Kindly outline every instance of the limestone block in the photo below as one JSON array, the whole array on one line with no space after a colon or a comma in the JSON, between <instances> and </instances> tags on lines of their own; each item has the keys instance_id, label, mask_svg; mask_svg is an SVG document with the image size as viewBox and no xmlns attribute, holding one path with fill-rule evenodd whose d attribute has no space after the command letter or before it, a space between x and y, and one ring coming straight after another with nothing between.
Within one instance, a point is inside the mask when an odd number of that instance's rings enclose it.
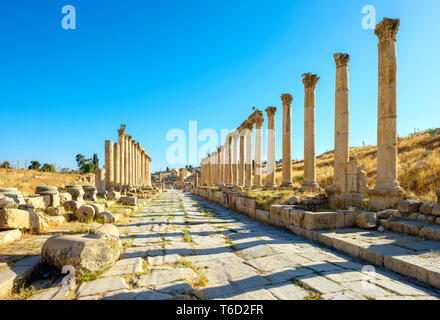
<instances>
[{"instance_id":1,"label":"limestone block","mask_svg":"<svg viewBox=\"0 0 440 320\"><path fill-rule=\"evenodd\" d=\"M41 195L47 195L50 197L50 201L49 206L54 207L59 207L61 203L60 202L60 198L58 190L56 186L37 186L36 191L35 193Z\"/></svg>"},{"instance_id":2,"label":"limestone block","mask_svg":"<svg viewBox=\"0 0 440 320\"><path fill-rule=\"evenodd\" d=\"M0 229L18 229L22 230L25 229L29 230L32 226L32 216L29 211L18 209L11 208L7 209L0 209Z\"/></svg>"},{"instance_id":3,"label":"limestone block","mask_svg":"<svg viewBox=\"0 0 440 320\"><path fill-rule=\"evenodd\" d=\"M85 193L81 185L67 185L66 188L69 194L70 193L71 195L73 200L82 202L84 199L83 197Z\"/></svg>"},{"instance_id":4,"label":"limestone block","mask_svg":"<svg viewBox=\"0 0 440 320\"><path fill-rule=\"evenodd\" d=\"M377 218L380 219L387 219L394 214L397 213L395 209L387 209L385 210L379 211L377 214Z\"/></svg>"},{"instance_id":5,"label":"limestone block","mask_svg":"<svg viewBox=\"0 0 440 320\"><path fill-rule=\"evenodd\" d=\"M18 208L19 205L15 202L12 198L1 195L0 196L0 209L17 208Z\"/></svg>"},{"instance_id":6,"label":"limestone block","mask_svg":"<svg viewBox=\"0 0 440 320\"><path fill-rule=\"evenodd\" d=\"M404 200L399 203L398 210L402 213L408 214L418 212L423 203L421 201L417 200Z\"/></svg>"},{"instance_id":7,"label":"limestone block","mask_svg":"<svg viewBox=\"0 0 440 320\"><path fill-rule=\"evenodd\" d=\"M440 216L440 204L437 203L433 208L431 214L435 216Z\"/></svg>"},{"instance_id":8,"label":"limestone block","mask_svg":"<svg viewBox=\"0 0 440 320\"><path fill-rule=\"evenodd\" d=\"M61 205L65 204L64 203L72 200L72 198L71 194L67 192L64 192L59 194L60 198Z\"/></svg>"},{"instance_id":9,"label":"limestone block","mask_svg":"<svg viewBox=\"0 0 440 320\"><path fill-rule=\"evenodd\" d=\"M48 207L46 210L46 214L50 216L62 216L63 214L63 210L61 210L65 208L61 207Z\"/></svg>"},{"instance_id":10,"label":"limestone block","mask_svg":"<svg viewBox=\"0 0 440 320\"><path fill-rule=\"evenodd\" d=\"M435 221L436 217L431 215L425 214L420 214L418 217L418 221L422 221L427 223L431 223L431 224L435 223Z\"/></svg>"},{"instance_id":11,"label":"limestone block","mask_svg":"<svg viewBox=\"0 0 440 320\"><path fill-rule=\"evenodd\" d=\"M291 211L289 224L297 227L301 227L303 224L304 216L306 211L297 209L292 209Z\"/></svg>"},{"instance_id":12,"label":"limestone block","mask_svg":"<svg viewBox=\"0 0 440 320\"><path fill-rule=\"evenodd\" d=\"M438 225L433 225L429 226L426 226L421 229L418 236L433 240L440 241L440 226Z\"/></svg>"},{"instance_id":13,"label":"limestone block","mask_svg":"<svg viewBox=\"0 0 440 320\"><path fill-rule=\"evenodd\" d=\"M436 203L434 202L426 202L428 203L424 203L419 209L421 213L426 214L431 214L434 207Z\"/></svg>"},{"instance_id":14,"label":"limestone block","mask_svg":"<svg viewBox=\"0 0 440 320\"><path fill-rule=\"evenodd\" d=\"M1 231L0 232L0 245L5 245L9 243L13 242L21 238L22 234L20 230L16 229L11 230Z\"/></svg>"},{"instance_id":15,"label":"limestone block","mask_svg":"<svg viewBox=\"0 0 440 320\"><path fill-rule=\"evenodd\" d=\"M355 225L360 228L368 229L375 228L376 226L376 220L377 218L376 213L372 212L362 212L357 215L355 221Z\"/></svg>"},{"instance_id":16,"label":"limestone block","mask_svg":"<svg viewBox=\"0 0 440 320\"><path fill-rule=\"evenodd\" d=\"M137 197L121 197L120 200L121 203L125 205L135 206L137 205L138 199Z\"/></svg>"},{"instance_id":17,"label":"limestone block","mask_svg":"<svg viewBox=\"0 0 440 320\"><path fill-rule=\"evenodd\" d=\"M103 204L99 204L95 203L97 204L89 204L95 208L95 214L105 212L105 205Z\"/></svg>"},{"instance_id":18,"label":"limestone block","mask_svg":"<svg viewBox=\"0 0 440 320\"><path fill-rule=\"evenodd\" d=\"M95 214L95 219L103 220L105 224L106 223L110 223L115 222L114 216L109 212L99 212Z\"/></svg>"},{"instance_id":19,"label":"limestone block","mask_svg":"<svg viewBox=\"0 0 440 320\"><path fill-rule=\"evenodd\" d=\"M26 204L33 205L35 209L42 209L44 210L48 208L50 204L50 196L48 195L44 195L42 196L32 196L24 199L26 203Z\"/></svg>"},{"instance_id":20,"label":"limestone block","mask_svg":"<svg viewBox=\"0 0 440 320\"><path fill-rule=\"evenodd\" d=\"M70 201L66 202L65 202L63 206L66 212L76 213L76 212L83 204L77 201L73 200Z\"/></svg>"},{"instance_id":21,"label":"limestone block","mask_svg":"<svg viewBox=\"0 0 440 320\"><path fill-rule=\"evenodd\" d=\"M44 244L42 248L41 255L44 261L55 268L60 269L67 265L71 265L79 272L85 271L94 272L98 272L114 264L117 259L113 249L103 239L95 237L83 237L76 235L68 235L64 236L55 236L48 239ZM116 238L113 236L105 235L103 236Z\"/></svg>"},{"instance_id":22,"label":"limestone block","mask_svg":"<svg viewBox=\"0 0 440 320\"><path fill-rule=\"evenodd\" d=\"M115 226L112 224L104 224L94 230L93 231L94 234L108 234L112 235L116 237L119 237L119 229Z\"/></svg>"},{"instance_id":23,"label":"limestone block","mask_svg":"<svg viewBox=\"0 0 440 320\"><path fill-rule=\"evenodd\" d=\"M83 205L75 212L77 219L81 222L86 222L92 220L94 220L93 219L95 215L95 209L93 206L89 205Z\"/></svg>"},{"instance_id":24,"label":"limestone block","mask_svg":"<svg viewBox=\"0 0 440 320\"><path fill-rule=\"evenodd\" d=\"M263 223L267 223L269 222L269 218L270 214L269 211L261 210L257 209L256 212L256 216L257 220L263 222Z\"/></svg>"},{"instance_id":25,"label":"limestone block","mask_svg":"<svg viewBox=\"0 0 440 320\"><path fill-rule=\"evenodd\" d=\"M344 212L344 227L346 228L350 228L355 226L355 222L357 215L356 213L352 212Z\"/></svg>"},{"instance_id":26,"label":"limestone block","mask_svg":"<svg viewBox=\"0 0 440 320\"><path fill-rule=\"evenodd\" d=\"M336 216L335 212L305 212L302 228L309 230L320 230L335 228Z\"/></svg>"},{"instance_id":27,"label":"limestone block","mask_svg":"<svg viewBox=\"0 0 440 320\"><path fill-rule=\"evenodd\" d=\"M50 217L46 217L46 221L49 226L52 227L59 227L63 225L66 220L64 217L65 216L48 216Z\"/></svg>"}]
</instances>

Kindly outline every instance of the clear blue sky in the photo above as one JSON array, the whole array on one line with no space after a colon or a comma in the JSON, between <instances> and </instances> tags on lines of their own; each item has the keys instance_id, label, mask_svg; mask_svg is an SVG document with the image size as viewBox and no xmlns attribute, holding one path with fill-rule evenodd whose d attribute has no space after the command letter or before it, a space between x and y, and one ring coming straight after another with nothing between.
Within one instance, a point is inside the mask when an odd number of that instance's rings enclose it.
<instances>
[{"instance_id":1,"label":"clear blue sky","mask_svg":"<svg viewBox=\"0 0 440 320\"><path fill-rule=\"evenodd\" d=\"M42 1L5 0L0 3L0 35L3 43L0 52L0 160L35 160L56 163L57 167L75 168L75 154L81 153L89 157L96 152L104 163L104 139L116 140L119 124L125 123L130 134L145 147L153 159L153 170L167 167L165 153L170 144L165 139L168 129L179 128L187 131L189 120L198 120L198 129L210 128L218 130L236 128L252 111L252 106L262 109L269 105L277 105L277 159L281 158L281 93L290 93L294 96L293 109L293 159L303 158L303 86L300 75L306 72L317 73L321 78L317 86L316 111L316 145L318 154L334 148L334 69L333 52L346 52L351 55L350 70L350 145L376 144L377 84L377 39L372 30L366 30L361 27L363 5L375 5L378 23L383 17L401 18L401 26L398 35L398 133L402 136L415 130L440 126L438 75L440 71L440 24L438 20L440 0L410 0L316 0L304 1L282 0L188 0L160 1L138 0L123 1L85 0ZM61 29L62 5L75 5L77 18L77 30Z\"/></svg>"}]
</instances>

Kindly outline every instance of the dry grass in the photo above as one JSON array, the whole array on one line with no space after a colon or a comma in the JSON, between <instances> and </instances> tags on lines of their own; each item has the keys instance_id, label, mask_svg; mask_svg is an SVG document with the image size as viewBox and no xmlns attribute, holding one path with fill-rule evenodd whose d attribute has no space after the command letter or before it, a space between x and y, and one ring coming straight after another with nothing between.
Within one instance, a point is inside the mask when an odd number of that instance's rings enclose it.
<instances>
[{"instance_id":1,"label":"dry grass","mask_svg":"<svg viewBox=\"0 0 440 320\"><path fill-rule=\"evenodd\" d=\"M440 129L432 129L410 135L409 137L398 138L398 179L404 191L407 198L419 199L423 201L435 201L435 189L440 187L440 133ZM374 187L376 177L377 151L376 146L367 146L350 148L350 157L365 165L367 177L367 184L369 188ZM331 185L333 177L333 150L317 156L316 162L317 166L316 171L317 179L320 186L324 188ZM303 178L303 160L292 162L292 170L293 184L300 188ZM276 171L276 181L278 185L281 183L281 165L278 165Z\"/></svg>"},{"instance_id":2,"label":"dry grass","mask_svg":"<svg viewBox=\"0 0 440 320\"><path fill-rule=\"evenodd\" d=\"M70 184L93 185L94 183L94 174L85 175L75 174L41 172L33 170L0 169L0 188L17 188L22 192L24 196L29 196L34 194L37 186L52 186L63 187ZM91 178L91 182L86 180L87 176ZM79 181L84 180L86 181Z\"/></svg>"}]
</instances>

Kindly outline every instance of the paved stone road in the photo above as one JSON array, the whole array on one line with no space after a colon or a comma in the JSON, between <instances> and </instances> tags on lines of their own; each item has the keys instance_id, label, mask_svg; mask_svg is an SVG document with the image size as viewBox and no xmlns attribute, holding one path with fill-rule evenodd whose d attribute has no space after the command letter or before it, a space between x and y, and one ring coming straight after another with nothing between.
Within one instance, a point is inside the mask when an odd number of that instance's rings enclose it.
<instances>
[{"instance_id":1,"label":"paved stone road","mask_svg":"<svg viewBox=\"0 0 440 320\"><path fill-rule=\"evenodd\" d=\"M82 283L75 292L77 299L235 299L296 299L436 299L440 296L438 292L406 281L396 274L376 268L376 273L370 272L358 261L287 232L264 224L206 201L178 191L170 190L155 200L138 215L132 218L133 223L121 228L121 237L125 242L126 247L123 259L96 280Z\"/></svg>"}]
</instances>

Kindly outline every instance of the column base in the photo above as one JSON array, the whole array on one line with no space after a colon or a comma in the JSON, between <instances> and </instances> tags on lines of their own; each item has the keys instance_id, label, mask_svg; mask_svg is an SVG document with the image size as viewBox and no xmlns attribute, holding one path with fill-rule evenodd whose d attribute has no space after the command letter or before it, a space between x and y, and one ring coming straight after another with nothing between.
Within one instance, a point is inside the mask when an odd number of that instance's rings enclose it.
<instances>
[{"instance_id":1,"label":"column base","mask_svg":"<svg viewBox=\"0 0 440 320\"><path fill-rule=\"evenodd\" d=\"M304 181L302 185L299 190L302 192L320 192L321 190L318 183L315 181Z\"/></svg>"},{"instance_id":2,"label":"column base","mask_svg":"<svg viewBox=\"0 0 440 320\"><path fill-rule=\"evenodd\" d=\"M281 186L279 186L285 188L289 188L293 187L293 183L290 181L288 182L282 182Z\"/></svg>"},{"instance_id":3,"label":"column base","mask_svg":"<svg viewBox=\"0 0 440 320\"><path fill-rule=\"evenodd\" d=\"M379 187L377 186L373 189L371 189L366 192L369 198L368 207L372 210L378 211L386 209L390 209L397 208L398 205L403 198L403 190L399 186L395 187Z\"/></svg>"},{"instance_id":4,"label":"column base","mask_svg":"<svg viewBox=\"0 0 440 320\"><path fill-rule=\"evenodd\" d=\"M272 190L277 189L277 185L275 184L271 184L263 186L263 190Z\"/></svg>"}]
</instances>

